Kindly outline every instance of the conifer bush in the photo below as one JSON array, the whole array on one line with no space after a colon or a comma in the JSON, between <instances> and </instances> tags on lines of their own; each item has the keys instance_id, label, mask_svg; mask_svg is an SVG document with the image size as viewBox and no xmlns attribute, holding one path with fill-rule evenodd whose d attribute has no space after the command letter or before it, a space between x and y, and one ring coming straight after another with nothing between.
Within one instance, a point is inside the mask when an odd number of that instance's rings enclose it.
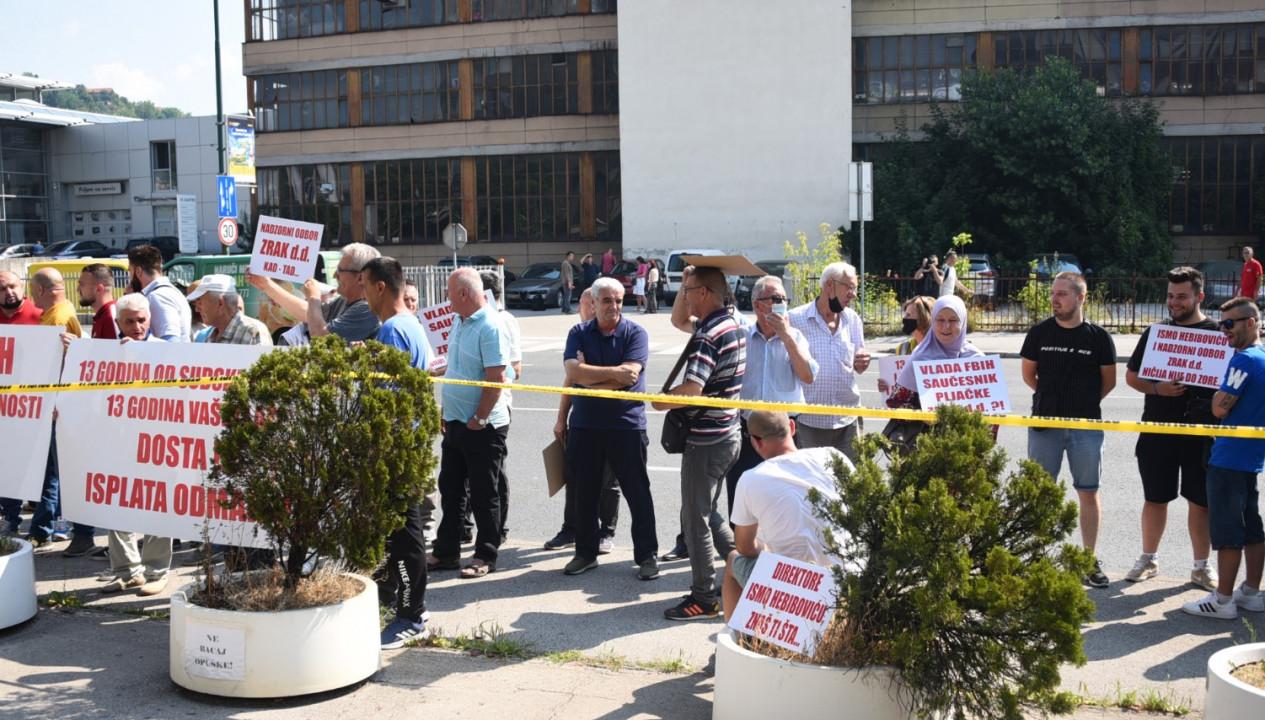
<instances>
[{"instance_id":1,"label":"conifer bush","mask_svg":"<svg viewBox=\"0 0 1265 720\"><path fill-rule=\"evenodd\" d=\"M432 441L439 431L439 414L428 374L411 366L407 353L372 341L351 349L336 336L317 337L310 346L268 353L234 379L224 394L222 413L224 429L215 446L218 457L209 480L227 489L230 504L244 500L251 518L267 533L279 558L284 558L284 585L288 591L297 587L305 563L315 555L340 558L353 568L371 569L382 561L386 538L403 523L403 511L433 488L432 472L436 462Z\"/></svg>"},{"instance_id":2,"label":"conifer bush","mask_svg":"<svg viewBox=\"0 0 1265 720\"><path fill-rule=\"evenodd\" d=\"M1021 718L1021 707L1065 712L1071 709L1068 695L1057 692L1060 663L1084 664L1080 626L1092 619L1094 608L1080 583L1092 563L1088 552L1064 542L1077 525L1077 505L1065 499L1064 488L1034 462L1023 460L1018 471L1003 477L1007 456L994 442L982 415L954 406L939 406L935 425L920 435L913 453L893 457L885 471L877 461L884 439L873 434L860 441L855 472L836 464L837 502L814 492L816 511L827 522L826 546L844 562L834 570L839 594L836 620L817 659L846 667L889 666L897 670L918 716L945 713L958 718Z\"/></svg>"}]
</instances>

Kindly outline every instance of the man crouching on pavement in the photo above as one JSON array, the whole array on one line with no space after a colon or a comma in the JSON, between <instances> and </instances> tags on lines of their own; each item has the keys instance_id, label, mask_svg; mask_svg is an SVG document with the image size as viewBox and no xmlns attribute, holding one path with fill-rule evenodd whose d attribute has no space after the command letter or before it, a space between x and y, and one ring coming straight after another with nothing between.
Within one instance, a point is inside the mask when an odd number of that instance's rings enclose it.
<instances>
[{"instance_id":1,"label":"man crouching on pavement","mask_svg":"<svg viewBox=\"0 0 1265 720\"><path fill-rule=\"evenodd\" d=\"M850 469L853 465L842 453L832 447L797 449L794 442L795 424L784 412L755 411L748 417L747 426L751 444L765 461L742 475L737 484L731 520L734 524L735 550L728 555L722 589L724 617L731 618L760 553L764 550L828 568L835 563L825 551L821 520L816 515L808 496L811 489L816 489L827 499L837 499L832 462L838 458Z\"/></svg>"}]
</instances>

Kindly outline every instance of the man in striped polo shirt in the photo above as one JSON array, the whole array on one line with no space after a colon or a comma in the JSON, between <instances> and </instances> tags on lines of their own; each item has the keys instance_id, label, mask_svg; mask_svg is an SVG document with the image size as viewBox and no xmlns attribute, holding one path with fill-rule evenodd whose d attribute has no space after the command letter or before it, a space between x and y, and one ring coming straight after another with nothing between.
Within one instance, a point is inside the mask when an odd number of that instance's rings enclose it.
<instances>
[{"instance_id":1,"label":"man in striped polo shirt","mask_svg":"<svg viewBox=\"0 0 1265 720\"><path fill-rule=\"evenodd\" d=\"M735 546L730 527L716 510L719 488L740 450L737 409L707 409L694 410L690 421L689 435L682 459L681 524L691 564L692 578L690 593L677 605L665 611L665 618L672 620L692 620L716 617L721 610L716 595L714 558L717 551L725 558ZM682 382L668 392L675 395L716 397L737 400L740 395L746 360L746 337L727 304L728 286L724 273L715 267L685 268L676 304L683 303L696 328L688 344ZM668 403L654 403L654 408L662 410L683 407ZM680 314L681 308L675 307L674 316Z\"/></svg>"}]
</instances>

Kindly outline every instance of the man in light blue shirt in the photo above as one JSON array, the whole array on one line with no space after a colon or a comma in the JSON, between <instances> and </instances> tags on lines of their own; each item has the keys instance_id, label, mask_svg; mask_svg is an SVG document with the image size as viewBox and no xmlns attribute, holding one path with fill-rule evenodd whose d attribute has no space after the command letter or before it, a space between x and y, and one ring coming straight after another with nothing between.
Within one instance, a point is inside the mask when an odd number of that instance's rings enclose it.
<instances>
[{"instance_id":1,"label":"man in light blue shirt","mask_svg":"<svg viewBox=\"0 0 1265 720\"><path fill-rule=\"evenodd\" d=\"M128 249L128 259L132 290L143 294L149 300L151 320L150 329L152 336L167 342L191 342L192 309L185 297L162 272L162 256L160 251L152 245L139 245Z\"/></svg>"},{"instance_id":2,"label":"man in light blue shirt","mask_svg":"<svg viewBox=\"0 0 1265 720\"><path fill-rule=\"evenodd\" d=\"M473 559L461 571L462 578L478 578L494 570L501 538L500 495L497 482L504 462L510 418L508 403L500 388L444 384L441 395L444 436L441 447L441 463L438 481L443 513L432 555L428 560L429 570L458 569L468 481L469 498L477 529ZM446 378L506 383L511 354L508 335L495 308L487 303L479 273L471 268L458 268L449 276L447 290L456 318L449 336Z\"/></svg>"},{"instance_id":3,"label":"man in light blue shirt","mask_svg":"<svg viewBox=\"0 0 1265 720\"><path fill-rule=\"evenodd\" d=\"M812 384L819 370L818 362L811 355L807 338L787 320L787 296L781 278L767 274L757 280L752 291L752 303L756 316L756 324L744 326L748 333L746 367L740 399L792 403L804 403L804 386ZM733 511L736 488L742 474L764 461L752 446L746 422L751 410L741 410L741 443L740 454L726 476L730 516Z\"/></svg>"}]
</instances>

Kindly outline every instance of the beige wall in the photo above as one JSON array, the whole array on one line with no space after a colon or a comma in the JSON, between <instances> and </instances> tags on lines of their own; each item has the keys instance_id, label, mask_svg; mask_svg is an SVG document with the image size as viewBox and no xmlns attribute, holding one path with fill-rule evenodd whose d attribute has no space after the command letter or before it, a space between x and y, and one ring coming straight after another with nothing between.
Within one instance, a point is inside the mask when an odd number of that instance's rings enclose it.
<instances>
[{"instance_id":1,"label":"beige wall","mask_svg":"<svg viewBox=\"0 0 1265 720\"><path fill-rule=\"evenodd\" d=\"M616 44L616 16L603 14L502 22L470 23L432 27L355 33L300 39L243 43L243 74L250 75L266 69L300 69L307 63L360 60L356 65L371 65L375 57L448 53L455 57L485 54L493 49L519 46L556 45L585 42Z\"/></svg>"},{"instance_id":2,"label":"beige wall","mask_svg":"<svg viewBox=\"0 0 1265 720\"><path fill-rule=\"evenodd\" d=\"M974 22L978 23L1077 18L1088 18L1109 16L1168 15L1192 13L1258 11L1263 10L1261 0L1118 0L1105 2L1030 0L855 0L853 14L853 26L859 29L867 26Z\"/></svg>"}]
</instances>

